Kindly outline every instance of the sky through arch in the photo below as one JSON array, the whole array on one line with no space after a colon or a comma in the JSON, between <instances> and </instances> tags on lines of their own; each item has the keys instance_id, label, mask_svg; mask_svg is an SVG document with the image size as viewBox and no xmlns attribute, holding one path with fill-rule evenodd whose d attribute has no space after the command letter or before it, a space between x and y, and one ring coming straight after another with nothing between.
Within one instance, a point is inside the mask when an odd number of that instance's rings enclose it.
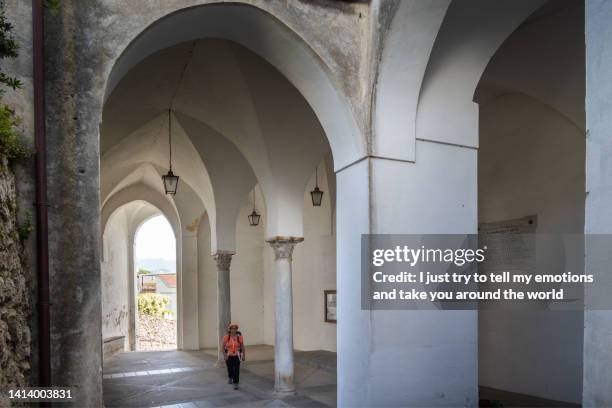
<instances>
[{"instance_id":1,"label":"sky through arch","mask_svg":"<svg viewBox=\"0 0 612 408\"><path fill-rule=\"evenodd\" d=\"M135 257L137 268L142 267L154 271L157 269L166 269L170 272L175 272L176 254L176 242L172 228L166 218L162 214L149 219L142 224L138 230L135 239Z\"/></svg>"}]
</instances>

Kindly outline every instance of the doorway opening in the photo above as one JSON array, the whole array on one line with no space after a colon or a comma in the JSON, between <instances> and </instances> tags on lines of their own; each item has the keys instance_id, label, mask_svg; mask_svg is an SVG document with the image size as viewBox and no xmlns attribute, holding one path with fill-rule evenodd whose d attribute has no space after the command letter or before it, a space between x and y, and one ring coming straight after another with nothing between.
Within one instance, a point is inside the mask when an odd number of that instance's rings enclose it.
<instances>
[{"instance_id":1,"label":"doorway opening","mask_svg":"<svg viewBox=\"0 0 612 408\"><path fill-rule=\"evenodd\" d=\"M157 215L143 222L136 233L134 244L135 281L136 305L135 309L136 315L136 350L143 351L177 349L177 286L176 263L176 241L170 224L163 215Z\"/></svg>"}]
</instances>

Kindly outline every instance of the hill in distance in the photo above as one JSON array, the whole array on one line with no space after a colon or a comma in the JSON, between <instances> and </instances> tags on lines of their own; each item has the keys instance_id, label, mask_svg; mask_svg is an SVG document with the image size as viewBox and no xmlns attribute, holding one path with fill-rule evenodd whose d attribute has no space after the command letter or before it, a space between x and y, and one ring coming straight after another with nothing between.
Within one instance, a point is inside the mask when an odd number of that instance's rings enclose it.
<instances>
[{"instance_id":1,"label":"hill in distance","mask_svg":"<svg viewBox=\"0 0 612 408\"><path fill-rule=\"evenodd\" d=\"M137 260L136 265L136 271L141 268L146 269L152 272L165 271L172 273L176 273L176 260L160 259L141 259Z\"/></svg>"}]
</instances>

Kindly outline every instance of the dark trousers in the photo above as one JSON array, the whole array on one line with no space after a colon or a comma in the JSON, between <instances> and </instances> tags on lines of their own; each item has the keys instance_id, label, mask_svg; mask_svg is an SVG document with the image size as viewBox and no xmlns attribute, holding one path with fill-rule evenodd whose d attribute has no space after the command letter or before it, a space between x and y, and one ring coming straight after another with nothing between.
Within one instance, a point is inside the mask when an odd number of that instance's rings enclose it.
<instances>
[{"instance_id":1,"label":"dark trousers","mask_svg":"<svg viewBox=\"0 0 612 408\"><path fill-rule=\"evenodd\" d=\"M240 360L238 356L228 356L226 363L227 364L228 374L229 378L232 379L235 384L239 383Z\"/></svg>"}]
</instances>

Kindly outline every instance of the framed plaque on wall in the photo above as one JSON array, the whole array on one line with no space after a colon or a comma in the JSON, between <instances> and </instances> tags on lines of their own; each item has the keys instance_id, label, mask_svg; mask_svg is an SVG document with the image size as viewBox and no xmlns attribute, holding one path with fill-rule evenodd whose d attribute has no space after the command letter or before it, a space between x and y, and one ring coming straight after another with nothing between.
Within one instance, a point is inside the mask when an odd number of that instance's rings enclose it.
<instances>
[{"instance_id":1,"label":"framed plaque on wall","mask_svg":"<svg viewBox=\"0 0 612 408\"><path fill-rule=\"evenodd\" d=\"M336 294L336 290L324 290L324 302L325 322L336 323L337 319Z\"/></svg>"}]
</instances>

